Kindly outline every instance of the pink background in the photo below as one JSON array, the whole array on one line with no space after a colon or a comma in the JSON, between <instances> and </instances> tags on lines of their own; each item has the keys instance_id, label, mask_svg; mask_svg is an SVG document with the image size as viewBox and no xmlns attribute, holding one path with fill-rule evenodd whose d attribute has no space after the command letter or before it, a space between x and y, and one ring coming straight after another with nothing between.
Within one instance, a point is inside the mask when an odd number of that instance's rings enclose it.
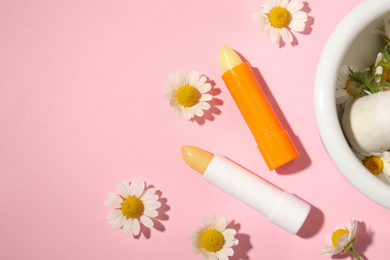
<instances>
[{"instance_id":1,"label":"pink background","mask_svg":"<svg viewBox=\"0 0 390 260\"><path fill-rule=\"evenodd\" d=\"M316 68L324 45L336 26L361 0L306 1L304 10L310 15L305 33L295 33L295 44L277 47L260 31L259 24L251 18L252 13L259 11L262 1L183 0L153 1L103 1L1 0L0 6L0 201L2 206L0 228L0 259L201 259L200 255L193 255L188 235L195 226L201 224L203 215L215 214L229 218L229 226L237 229L240 242L232 259L331 259L318 254L327 243L324 238L338 225L346 225L351 218L359 220L356 250L365 259L384 259L388 245L388 229L389 211L368 199L353 187L336 168L323 147L315 121L313 95ZM305 225L296 237L267 221L262 215L207 183L183 162L179 148L187 143L225 156L278 186L301 197L312 205L313 209ZM250 63L282 122L290 133L301 154L295 161L272 172L268 170L244 121L220 77L219 48L224 43L236 50ZM121 231L113 231L104 217L111 210L103 205L109 191L115 192L117 182L138 178L159 190L163 206L152 230L143 230L139 237L123 236ZM164 84L170 74L182 70L195 70L208 77L213 86L214 101L210 112L203 119L190 121L177 117L163 96ZM350 259L349 254L335 258Z\"/></svg>"}]
</instances>

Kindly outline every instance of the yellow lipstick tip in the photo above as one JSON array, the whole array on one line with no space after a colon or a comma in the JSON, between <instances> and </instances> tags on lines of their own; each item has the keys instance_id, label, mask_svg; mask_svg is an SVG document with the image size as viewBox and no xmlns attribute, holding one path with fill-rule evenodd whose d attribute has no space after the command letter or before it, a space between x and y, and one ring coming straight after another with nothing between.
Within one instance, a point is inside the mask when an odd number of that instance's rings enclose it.
<instances>
[{"instance_id":1,"label":"yellow lipstick tip","mask_svg":"<svg viewBox=\"0 0 390 260\"><path fill-rule=\"evenodd\" d=\"M186 163L188 165L193 169L202 174L206 171L207 168L213 157L213 154L210 153L200 148L194 146L190 146L186 145L181 147L181 154L183 158L183 159Z\"/></svg>"},{"instance_id":2,"label":"yellow lipstick tip","mask_svg":"<svg viewBox=\"0 0 390 260\"><path fill-rule=\"evenodd\" d=\"M236 66L242 63L243 63L241 59L236 52L226 45L222 45L220 49L220 65L223 72L224 73L230 70Z\"/></svg>"}]
</instances>

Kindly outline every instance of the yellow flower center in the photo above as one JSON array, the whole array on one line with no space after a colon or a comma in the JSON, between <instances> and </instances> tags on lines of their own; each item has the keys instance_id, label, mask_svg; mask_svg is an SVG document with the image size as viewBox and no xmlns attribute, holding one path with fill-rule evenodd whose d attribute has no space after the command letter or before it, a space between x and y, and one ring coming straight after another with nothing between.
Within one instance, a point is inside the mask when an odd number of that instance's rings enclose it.
<instances>
[{"instance_id":1,"label":"yellow flower center","mask_svg":"<svg viewBox=\"0 0 390 260\"><path fill-rule=\"evenodd\" d=\"M344 234L349 233L349 231L345 229L339 229L337 230L332 234L332 238L331 238L333 246L336 247L340 244L337 243L337 240L343 236Z\"/></svg>"},{"instance_id":2,"label":"yellow flower center","mask_svg":"<svg viewBox=\"0 0 390 260\"><path fill-rule=\"evenodd\" d=\"M129 218L135 218L143 214L144 210L144 205L142 201L136 197L132 196L130 197L128 197L122 204L122 211L123 215Z\"/></svg>"},{"instance_id":3,"label":"yellow flower center","mask_svg":"<svg viewBox=\"0 0 390 260\"><path fill-rule=\"evenodd\" d=\"M194 105L198 100L199 99L199 95L198 91L195 87L188 85L184 85L177 90L176 97L179 104L185 107L190 107Z\"/></svg>"},{"instance_id":4,"label":"yellow flower center","mask_svg":"<svg viewBox=\"0 0 390 260\"><path fill-rule=\"evenodd\" d=\"M356 99L360 97L364 94L364 85L360 84L359 82L355 81L351 78L350 78L345 82L345 86L344 88L349 96L355 99Z\"/></svg>"},{"instance_id":5,"label":"yellow flower center","mask_svg":"<svg viewBox=\"0 0 390 260\"><path fill-rule=\"evenodd\" d=\"M281 28L284 27L289 24L290 20L290 14L285 8L281 7L276 7L272 9L269 14L269 20L272 25L277 28Z\"/></svg>"},{"instance_id":6,"label":"yellow flower center","mask_svg":"<svg viewBox=\"0 0 390 260\"><path fill-rule=\"evenodd\" d=\"M383 67L383 72L381 73L385 74L381 77L381 81L387 81L388 78L389 80L390 76L390 71L386 70L383 66L382 69ZM384 62L384 65L388 66L390 65Z\"/></svg>"},{"instance_id":7,"label":"yellow flower center","mask_svg":"<svg viewBox=\"0 0 390 260\"><path fill-rule=\"evenodd\" d=\"M367 157L363 162L363 164L372 174L376 175L382 171L383 167L383 163L382 159L376 156L369 156L371 157Z\"/></svg>"},{"instance_id":8,"label":"yellow flower center","mask_svg":"<svg viewBox=\"0 0 390 260\"><path fill-rule=\"evenodd\" d=\"M225 240L221 232L215 229L209 229L205 231L201 235L200 239L201 245L206 251L211 252L215 252L221 250L225 242Z\"/></svg>"}]
</instances>

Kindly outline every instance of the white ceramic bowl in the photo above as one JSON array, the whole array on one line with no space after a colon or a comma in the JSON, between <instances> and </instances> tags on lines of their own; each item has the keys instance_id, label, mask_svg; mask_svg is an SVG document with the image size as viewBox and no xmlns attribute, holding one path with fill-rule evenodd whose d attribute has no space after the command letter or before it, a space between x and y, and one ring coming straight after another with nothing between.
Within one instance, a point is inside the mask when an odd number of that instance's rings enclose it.
<instances>
[{"instance_id":1,"label":"white ceramic bowl","mask_svg":"<svg viewBox=\"0 0 390 260\"><path fill-rule=\"evenodd\" d=\"M326 45L321 56L317 69L315 84L315 109L317 121L321 137L325 147L336 166L351 184L369 198L379 204L390 209L390 185L383 182L368 171L356 157L350 148L343 134L340 124L335 101L335 86L340 66L343 65L357 65L359 69L363 69L373 64L379 51L384 47L384 42L380 35L373 35L369 32L373 29L383 29L384 17L390 17L390 4L389 0L365 0L351 11L340 23L333 32Z\"/></svg>"}]
</instances>

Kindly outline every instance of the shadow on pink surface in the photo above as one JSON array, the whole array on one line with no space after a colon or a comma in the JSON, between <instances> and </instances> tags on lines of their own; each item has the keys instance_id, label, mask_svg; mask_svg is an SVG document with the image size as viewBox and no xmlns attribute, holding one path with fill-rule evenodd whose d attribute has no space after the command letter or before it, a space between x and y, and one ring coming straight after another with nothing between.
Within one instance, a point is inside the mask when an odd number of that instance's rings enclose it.
<instances>
[{"instance_id":1,"label":"shadow on pink surface","mask_svg":"<svg viewBox=\"0 0 390 260\"><path fill-rule=\"evenodd\" d=\"M252 67L253 72L257 79L274 111L283 127L288 133L297 150L298 150L299 156L295 159L287 164L283 165L275 170L279 174L289 174L298 172L306 168L311 164L311 160L308 155L298 136L295 135L291 127L283 114L282 110L281 110L271 92L267 84L261 74L259 69Z\"/></svg>"},{"instance_id":2,"label":"shadow on pink surface","mask_svg":"<svg viewBox=\"0 0 390 260\"><path fill-rule=\"evenodd\" d=\"M216 83L213 81L208 81L208 83L210 83L212 87L210 91L208 93L212 95L213 99L212 100L208 102L211 106L209 110L204 111L204 115L201 117L195 117L190 120L191 121L198 123L199 125L203 125L207 121L211 121L215 120L215 115L221 115L221 110L216 106L221 106L223 105L223 101L215 97L221 93L220 89L215 87Z\"/></svg>"},{"instance_id":3,"label":"shadow on pink surface","mask_svg":"<svg viewBox=\"0 0 390 260\"><path fill-rule=\"evenodd\" d=\"M307 218L305 222L299 231L298 230L297 236L301 237L302 238L308 238L312 237L316 234L317 234L321 227L322 227L324 220L324 216L323 212L316 207L312 205L311 204L311 209Z\"/></svg>"},{"instance_id":4,"label":"shadow on pink surface","mask_svg":"<svg viewBox=\"0 0 390 260\"><path fill-rule=\"evenodd\" d=\"M239 240L239 242L237 246L231 247L234 251L234 255L228 259L232 260L249 260L248 252L252 249L252 245L250 243L250 236L239 232L240 228L240 224L235 222L233 219L227 226L227 228L232 228L236 230L237 232L235 236L235 238Z\"/></svg>"},{"instance_id":5,"label":"shadow on pink surface","mask_svg":"<svg viewBox=\"0 0 390 260\"><path fill-rule=\"evenodd\" d=\"M162 197L162 192L159 190L157 190L156 193L159 197L159 202L161 203L161 207L157 209L158 213L159 213L157 217L153 218L151 218L154 224L153 229L155 229L161 232L165 232L165 227L162 222L162 221L166 221L170 218L169 217L166 213L170 210L170 206L167 203L167 199ZM139 235L137 236L133 236L137 239L139 239L142 234L145 238L150 239L151 237L151 229L147 228L143 225L141 225L141 230ZM148 189L153 187L155 186L151 185L146 188Z\"/></svg>"}]
</instances>

